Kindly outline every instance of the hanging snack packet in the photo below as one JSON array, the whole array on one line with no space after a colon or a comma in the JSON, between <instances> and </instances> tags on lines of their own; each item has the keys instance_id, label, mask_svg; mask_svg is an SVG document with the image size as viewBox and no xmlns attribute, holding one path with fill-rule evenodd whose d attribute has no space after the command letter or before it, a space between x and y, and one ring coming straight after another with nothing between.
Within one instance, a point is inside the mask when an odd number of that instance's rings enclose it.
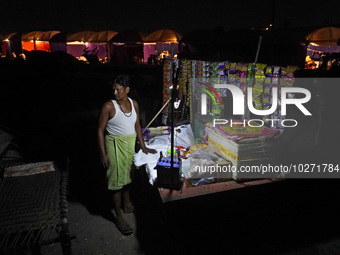
<instances>
[{"instance_id":1,"label":"hanging snack packet","mask_svg":"<svg viewBox=\"0 0 340 255\"><path fill-rule=\"evenodd\" d=\"M234 62L230 64L230 68L229 73L232 74L236 74L236 63Z\"/></svg>"},{"instance_id":2,"label":"hanging snack packet","mask_svg":"<svg viewBox=\"0 0 340 255\"><path fill-rule=\"evenodd\" d=\"M230 73L229 76L229 83L235 85L237 84L236 79L236 74L232 73Z\"/></svg>"},{"instance_id":3,"label":"hanging snack packet","mask_svg":"<svg viewBox=\"0 0 340 255\"><path fill-rule=\"evenodd\" d=\"M244 101L246 104L247 100L247 86L248 88L247 84L248 86L246 79L247 78L241 78L240 83L240 89L242 90L244 97Z\"/></svg>"},{"instance_id":4,"label":"hanging snack packet","mask_svg":"<svg viewBox=\"0 0 340 255\"><path fill-rule=\"evenodd\" d=\"M272 73L273 71L271 66L267 66L267 68L265 70L265 77L272 77Z\"/></svg>"},{"instance_id":5,"label":"hanging snack packet","mask_svg":"<svg viewBox=\"0 0 340 255\"><path fill-rule=\"evenodd\" d=\"M272 106L272 104L270 103L263 103L263 108L262 106L263 110L267 110L271 108ZM264 122L266 122L268 121L266 120L271 118L271 115L264 115L262 119L263 119Z\"/></svg>"},{"instance_id":6,"label":"hanging snack packet","mask_svg":"<svg viewBox=\"0 0 340 255\"><path fill-rule=\"evenodd\" d=\"M270 94L264 93L263 96L263 103L268 105L269 104L273 103L272 102L272 94Z\"/></svg>"},{"instance_id":7,"label":"hanging snack packet","mask_svg":"<svg viewBox=\"0 0 340 255\"><path fill-rule=\"evenodd\" d=\"M271 94L271 92L272 84L265 83L263 87L264 87L264 93L267 94Z\"/></svg>"},{"instance_id":8,"label":"hanging snack packet","mask_svg":"<svg viewBox=\"0 0 340 255\"><path fill-rule=\"evenodd\" d=\"M262 103L261 102L253 101L254 103L254 108L258 110L262 110Z\"/></svg>"},{"instance_id":9,"label":"hanging snack packet","mask_svg":"<svg viewBox=\"0 0 340 255\"><path fill-rule=\"evenodd\" d=\"M273 72L272 77L280 77L280 66L273 66Z\"/></svg>"},{"instance_id":10,"label":"hanging snack packet","mask_svg":"<svg viewBox=\"0 0 340 255\"><path fill-rule=\"evenodd\" d=\"M253 69L254 65L253 63L249 63L247 67L247 78L252 78L253 73Z\"/></svg>"},{"instance_id":11,"label":"hanging snack packet","mask_svg":"<svg viewBox=\"0 0 340 255\"><path fill-rule=\"evenodd\" d=\"M264 84L271 84L272 82L271 83L271 78L270 77L266 77L264 80Z\"/></svg>"},{"instance_id":12,"label":"hanging snack packet","mask_svg":"<svg viewBox=\"0 0 340 255\"><path fill-rule=\"evenodd\" d=\"M220 62L218 68L218 73L220 78L224 78L225 76L225 71L224 73L225 67L225 66L224 62Z\"/></svg>"},{"instance_id":13,"label":"hanging snack packet","mask_svg":"<svg viewBox=\"0 0 340 255\"><path fill-rule=\"evenodd\" d=\"M241 72L247 72L248 63L243 63L241 67Z\"/></svg>"},{"instance_id":14,"label":"hanging snack packet","mask_svg":"<svg viewBox=\"0 0 340 255\"><path fill-rule=\"evenodd\" d=\"M242 67L242 63L240 62L239 61L236 65L235 69L237 74L239 74L239 77L241 72Z\"/></svg>"},{"instance_id":15,"label":"hanging snack packet","mask_svg":"<svg viewBox=\"0 0 340 255\"><path fill-rule=\"evenodd\" d=\"M266 77L264 71L264 70L266 66L266 64L261 64L260 63L256 64L255 78L264 78Z\"/></svg>"},{"instance_id":16,"label":"hanging snack packet","mask_svg":"<svg viewBox=\"0 0 340 255\"><path fill-rule=\"evenodd\" d=\"M225 64L225 69L230 70L230 62L226 61Z\"/></svg>"},{"instance_id":17,"label":"hanging snack packet","mask_svg":"<svg viewBox=\"0 0 340 255\"><path fill-rule=\"evenodd\" d=\"M262 103L262 99L261 96L263 92L263 86L259 85L255 85L253 88L253 101L260 103Z\"/></svg>"},{"instance_id":18,"label":"hanging snack packet","mask_svg":"<svg viewBox=\"0 0 340 255\"><path fill-rule=\"evenodd\" d=\"M281 70L281 76L282 78L286 78L287 73L288 71L287 67L282 67Z\"/></svg>"}]
</instances>

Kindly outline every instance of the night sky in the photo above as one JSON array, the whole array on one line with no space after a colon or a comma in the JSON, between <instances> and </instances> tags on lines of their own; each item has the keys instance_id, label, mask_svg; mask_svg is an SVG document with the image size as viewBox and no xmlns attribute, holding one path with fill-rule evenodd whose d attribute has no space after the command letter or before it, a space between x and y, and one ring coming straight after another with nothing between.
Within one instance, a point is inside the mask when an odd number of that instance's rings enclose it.
<instances>
[{"instance_id":1,"label":"night sky","mask_svg":"<svg viewBox=\"0 0 340 255\"><path fill-rule=\"evenodd\" d=\"M33 0L27 1L17 0L5 1L1 4L0 27L0 34L15 32L28 32L36 30L57 30L67 32L72 32L84 30L92 30L96 31L107 30L121 31L128 29L138 29L143 32L150 33L161 28L171 28L184 33L200 28L208 28L223 27L226 31L236 28L267 27L273 20L276 27L285 26L293 27L310 26L321 26L327 24L340 25L340 1L336 0L312 1L298 0L278 0L274 2L269 0L239 1L224 1L210 0L206 2L178 0L166 1L156 0L134 2L130 1L100 0L90 2L86 1L51 1Z\"/></svg>"}]
</instances>

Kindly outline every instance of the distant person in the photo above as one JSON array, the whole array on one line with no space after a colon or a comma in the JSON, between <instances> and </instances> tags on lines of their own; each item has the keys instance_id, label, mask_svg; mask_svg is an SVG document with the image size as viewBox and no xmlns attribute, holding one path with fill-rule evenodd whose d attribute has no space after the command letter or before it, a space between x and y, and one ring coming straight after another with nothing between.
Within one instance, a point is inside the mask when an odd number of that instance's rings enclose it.
<instances>
[{"instance_id":1,"label":"distant person","mask_svg":"<svg viewBox=\"0 0 340 255\"><path fill-rule=\"evenodd\" d=\"M153 60L153 55L151 54L148 58L147 62L148 64L152 64Z\"/></svg>"},{"instance_id":2,"label":"distant person","mask_svg":"<svg viewBox=\"0 0 340 255\"><path fill-rule=\"evenodd\" d=\"M101 162L103 166L106 170L106 174L108 183L108 189L113 191L113 200L116 217L116 225L122 234L128 235L133 233L133 228L124 220L122 212L122 201L124 206L123 213L130 213L134 211L134 207L130 199L129 185L132 181L133 161L135 150L136 137L138 138L141 148L144 153L156 153L156 150L147 148L144 143L140 124L138 103L127 96L130 90L130 78L126 75L119 75L110 83L112 87L115 99L110 101L105 102L101 109L99 117L97 134L98 138L98 143Z\"/></svg>"}]
</instances>

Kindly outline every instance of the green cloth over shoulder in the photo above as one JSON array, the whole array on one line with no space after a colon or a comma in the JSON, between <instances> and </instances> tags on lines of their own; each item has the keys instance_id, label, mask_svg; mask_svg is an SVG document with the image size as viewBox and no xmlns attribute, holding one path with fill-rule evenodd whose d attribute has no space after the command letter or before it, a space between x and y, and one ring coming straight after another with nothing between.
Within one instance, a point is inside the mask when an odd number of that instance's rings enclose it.
<instances>
[{"instance_id":1,"label":"green cloth over shoulder","mask_svg":"<svg viewBox=\"0 0 340 255\"><path fill-rule=\"evenodd\" d=\"M105 136L105 144L107 156L109 157L110 162L110 166L107 170L106 175L108 183L108 190L120 190L123 186L132 182L132 176L133 172L132 170L134 167L133 159L135 151L136 133L135 134L118 136L107 134Z\"/></svg>"}]
</instances>

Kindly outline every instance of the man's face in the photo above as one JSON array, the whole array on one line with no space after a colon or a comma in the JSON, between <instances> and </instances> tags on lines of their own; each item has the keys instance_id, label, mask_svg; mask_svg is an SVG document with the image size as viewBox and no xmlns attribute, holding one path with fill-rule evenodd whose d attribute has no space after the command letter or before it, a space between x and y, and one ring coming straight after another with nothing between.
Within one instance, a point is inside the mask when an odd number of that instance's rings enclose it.
<instances>
[{"instance_id":1,"label":"man's face","mask_svg":"<svg viewBox=\"0 0 340 255\"><path fill-rule=\"evenodd\" d=\"M113 86L114 95L116 100L122 99L126 97L127 97L127 95L129 91L129 87L125 88L122 86L116 83Z\"/></svg>"}]
</instances>

